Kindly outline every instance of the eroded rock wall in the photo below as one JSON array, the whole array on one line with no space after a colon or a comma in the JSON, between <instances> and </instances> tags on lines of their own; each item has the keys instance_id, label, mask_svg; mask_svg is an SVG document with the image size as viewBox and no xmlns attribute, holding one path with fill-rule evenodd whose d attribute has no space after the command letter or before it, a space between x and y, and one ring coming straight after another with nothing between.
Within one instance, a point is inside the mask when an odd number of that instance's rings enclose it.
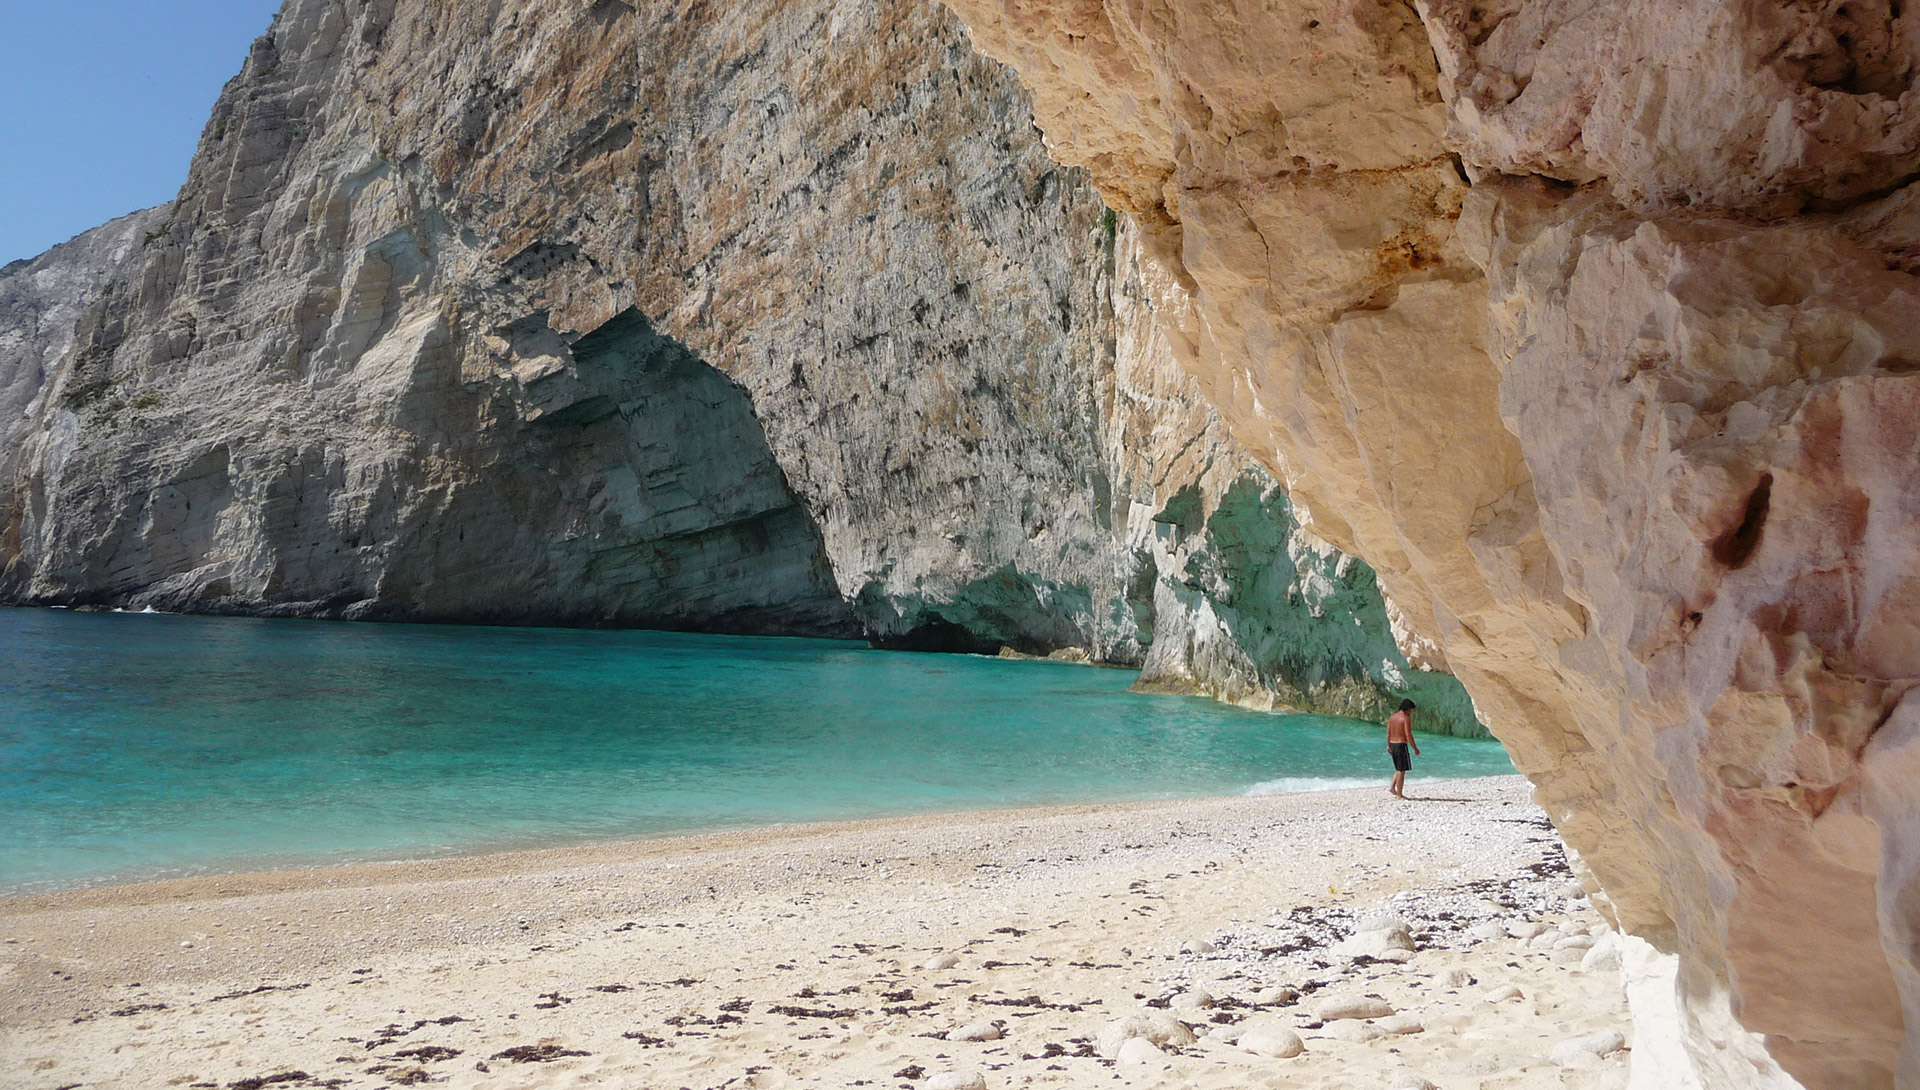
<instances>
[{"instance_id":1,"label":"eroded rock wall","mask_svg":"<svg viewBox=\"0 0 1920 1090\"><path fill-rule=\"evenodd\" d=\"M1364 568L1324 551L1282 519L1254 527L1279 500L1269 481L1217 512L1252 464L1169 353L1170 294L1149 287L1136 231L1042 148L1018 79L972 52L956 19L931 3L684 5L291 1L221 98L178 201L115 239L118 267L86 265L67 347L35 348L35 401L16 442L4 588L16 600L383 618L665 625L850 635L930 650L1076 649L1102 661L1138 663L1162 629L1185 650L1158 683L1260 702L1360 713L1445 675L1403 672ZM1156 516L1179 495L1202 522L1170 553ZM1239 527L1227 576L1207 545L1229 521ZM29 353L0 353L0 370L25 376ZM1427 725L1471 731L1471 713Z\"/></svg>"},{"instance_id":2,"label":"eroded rock wall","mask_svg":"<svg viewBox=\"0 0 1920 1090\"><path fill-rule=\"evenodd\" d=\"M1134 216L1194 305L1180 354L1242 442L1285 482L1311 530L1371 561L1417 636L1436 643L1604 888L1622 925L1672 956L1668 988L1691 1070L1643 1068L1636 1078L1823 1087L1918 1085L1914 839L1910 694L1920 668L1915 606L1914 223L1919 14L1893 3L1619 0L1296 0L1260 8L1163 0L1105 6L953 0L982 49L1021 71L1057 158L1086 167L1111 202Z\"/></svg>"}]
</instances>

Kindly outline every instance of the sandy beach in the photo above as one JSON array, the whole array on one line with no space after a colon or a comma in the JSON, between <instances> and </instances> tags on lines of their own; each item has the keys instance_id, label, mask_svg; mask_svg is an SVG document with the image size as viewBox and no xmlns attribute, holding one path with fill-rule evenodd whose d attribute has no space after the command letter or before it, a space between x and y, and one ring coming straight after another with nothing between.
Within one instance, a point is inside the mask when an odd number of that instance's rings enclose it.
<instances>
[{"instance_id":1,"label":"sandy beach","mask_svg":"<svg viewBox=\"0 0 1920 1090\"><path fill-rule=\"evenodd\" d=\"M662 1088L1131 1086L1170 1087L1623 1087L1628 1023L1611 935L1572 883L1561 845L1518 777L1414 784L1404 805L1371 790L973 814L808 826L423 862L201 878L0 900L0 1084L13 1088L389 1086Z\"/></svg>"}]
</instances>

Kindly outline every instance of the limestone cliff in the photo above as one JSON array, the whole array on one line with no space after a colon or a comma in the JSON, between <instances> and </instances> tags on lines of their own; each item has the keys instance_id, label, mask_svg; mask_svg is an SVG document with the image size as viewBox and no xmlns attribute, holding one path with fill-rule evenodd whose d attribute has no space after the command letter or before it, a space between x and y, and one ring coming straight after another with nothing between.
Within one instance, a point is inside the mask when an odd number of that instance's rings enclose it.
<instances>
[{"instance_id":1,"label":"limestone cliff","mask_svg":"<svg viewBox=\"0 0 1920 1090\"><path fill-rule=\"evenodd\" d=\"M1086 168L1112 204L1133 216L1193 309L1174 346L1237 437L1283 480L1310 529L1371 562L1418 637L1437 644L1599 881L1623 926L1649 943L1634 988L1649 1029L1636 1049L1636 1085L1920 1086L1920 868L1915 865L1920 500L1916 500L1916 167L1920 165L1920 12L1900 3L1739 0L1288 0L1263 7L1156 0L1120 5L951 0L983 49L1020 70L1057 158Z\"/></svg>"},{"instance_id":2,"label":"limestone cliff","mask_svg":"<svg viewBox=\"0 0 1920 1090\"><path fill-rule=\"evenodd\" d=\"M1172 298L1082 175L1048 158L1017 79L971 51L957 21L930 3L685 5L291 1L219 101L178 201L96 245L122 261L49 255L39 266L77 269L61 313L72 340L0 352L7 389L33 387L10 443L1 593L14 600L349 617L653 625L867 636L886 645L965 650L1077 648L1102 661L1138 663L1157 641L1156 682L1290 706L1372 713L1403 691L1449 693L1426 726L1474 732L1472 710L1449 677L1414 670L1398 655L1366 569L1309 543L1282 515L1285 501L1225 432L1165 341ZM1200 520L1169 546L1168 504Z\"/></svg>"}]
</instances>

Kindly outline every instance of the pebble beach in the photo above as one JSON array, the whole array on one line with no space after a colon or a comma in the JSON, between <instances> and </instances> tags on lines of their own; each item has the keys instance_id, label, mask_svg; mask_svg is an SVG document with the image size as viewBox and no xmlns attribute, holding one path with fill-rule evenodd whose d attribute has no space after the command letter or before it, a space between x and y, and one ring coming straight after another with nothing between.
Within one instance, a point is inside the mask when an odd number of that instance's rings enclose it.
<instances>
[{"instance_id":1,"label":"pebble beach","mask_svg":"<svg viewBox=\"0 0 1920 1090\"><path fill-rule=\"evenodd\" d=\"M0 1084L25 1090L351 1086L750 1088L875 1086L928 1090L1044 1086L1417 1088L1624 1087L1628 1027L1616 939L1574 883L1563 848L1518 776L1411 784L1404 804L1375 789L986 813L799 826L419 862L204 877L0 900Z\"/></svg>"}]
</instances>

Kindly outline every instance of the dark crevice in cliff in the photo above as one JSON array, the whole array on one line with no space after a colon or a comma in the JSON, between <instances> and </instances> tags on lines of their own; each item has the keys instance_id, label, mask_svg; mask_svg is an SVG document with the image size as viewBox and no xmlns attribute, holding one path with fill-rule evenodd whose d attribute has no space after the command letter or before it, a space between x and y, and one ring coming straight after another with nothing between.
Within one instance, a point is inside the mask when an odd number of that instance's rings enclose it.
<instances>
[{"instance_id":1,"label":"dark crevice in cliff","mask_svg":"<svg viewBox=\"0 0 1920 1090\"><path fill-rule=\"evenodd\" d=\"M1747 563L1759 546L1769 512L1773 475L1770 471L1763 474L1748 498L1741 522L1713 543L1710 550L1716 562L1729 570L1739 569Z\"/></svg>"}]
</instances>

